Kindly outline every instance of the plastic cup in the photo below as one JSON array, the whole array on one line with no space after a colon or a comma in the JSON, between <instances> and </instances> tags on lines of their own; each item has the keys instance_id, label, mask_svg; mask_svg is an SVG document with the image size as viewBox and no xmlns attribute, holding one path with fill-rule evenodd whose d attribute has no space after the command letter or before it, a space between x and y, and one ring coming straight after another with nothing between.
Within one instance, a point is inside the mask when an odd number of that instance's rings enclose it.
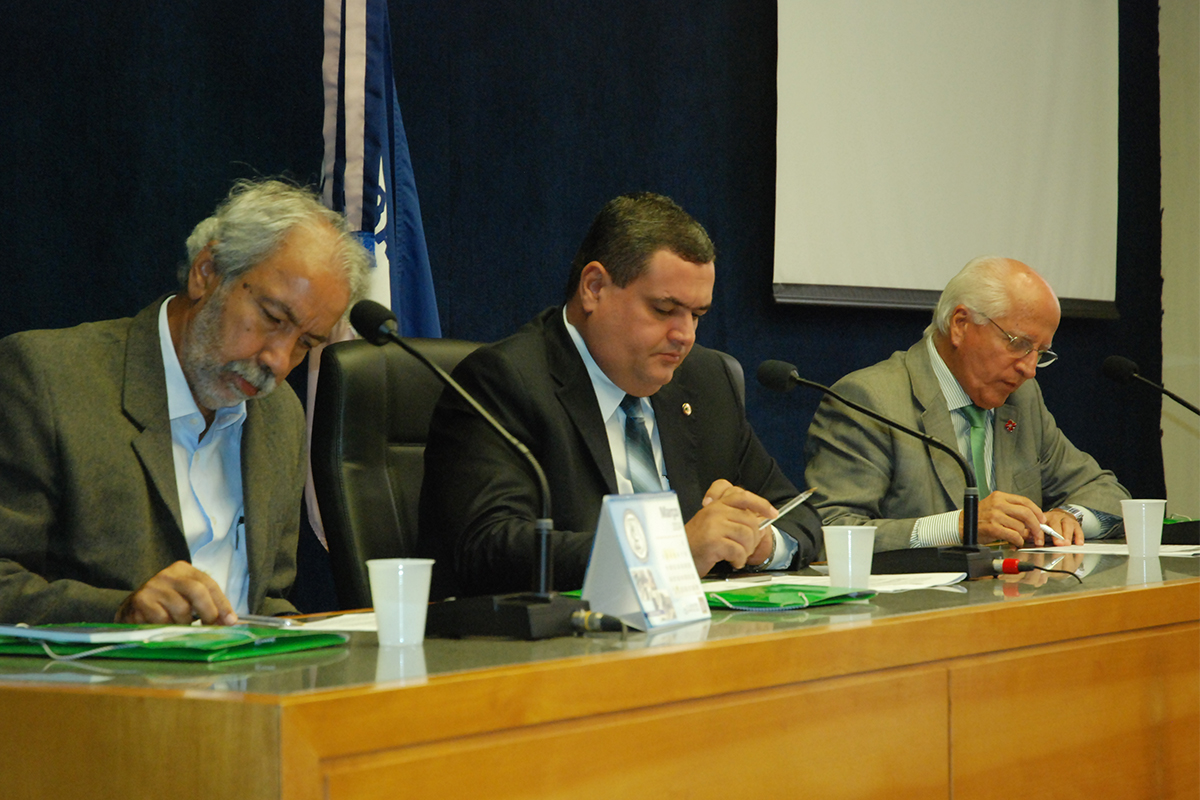
<instances>
[{"instance_id":1,"label":"plastic cup","mask_svg":"<svg viewBox=\"0 0 1200 800\"><path fill-rule=\"evenodd\" d=\"M377 623L379 645L388 646L419 644L423 642L433 559L367 559L373 606Z\"/></svg>"},{"instance_id":2,"label":"plastic cup","mask_svg":"<svg viewBox=\"0 0 1200 800\"><path fill-rule=\"evenodd\" d=\"M1162 571L1159 557L1148 558L1130 557L1127 564L1127 572L1126 585L1136 585L1158 583L1162 582Z\"/></svg>"},{"instance_id":3,"label":"plastic cup","mask_svg":"<svg viewBox=\"0 0 1200 800\"><path fill-rule=\"evenodd\" d=\"M1124 522L1126 540L1130 557L1139 558L1156 558L1159 554L1166 501L1150 499L1121 500L1122 515Z\"/></svg>"},{"instance_id":4,"label":"plastic cup","mask_svg":"<svg viewBox=\"0 0 1200 800\"><path fill-rule=\"evenodd\" d=\"M402 681L408 683L423 683L426 677L426 666L423 646L406 645L404 646L380 646L377 651L377 660L375 677L376 683Z\"/></svg>"},{"instance_id":5,"label":"plastic cup","mask_svg":"<svg viewBox=\"0 0 1200 800\"><path fill-rule=\"evenodd\" d=\"M837 587L864 590L869 588L873 553L873 545L876 530L875 526L823 526L825 546L831 585Z\"/></svg>"}]
</instances>

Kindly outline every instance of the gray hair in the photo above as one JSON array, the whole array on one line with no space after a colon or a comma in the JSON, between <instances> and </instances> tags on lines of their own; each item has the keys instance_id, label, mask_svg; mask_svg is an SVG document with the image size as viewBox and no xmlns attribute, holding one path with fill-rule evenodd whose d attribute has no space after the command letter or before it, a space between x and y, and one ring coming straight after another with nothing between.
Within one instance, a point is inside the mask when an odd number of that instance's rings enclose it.
<instances>
[{"instance_id":1,"label":"gray hair","mask_svg":"<svg viewBox=\"0 0 1200 800\"><path fill-rule=\"evenodd\" d=\"M371 257L350 230L343 215L324 206L313 190L274 179L237 181L226 198L217 208L213 215L196 225L186 242L188 260L180 269L180 281L186 286L188 271L198 255L207 245L211 247L214 267L223 284L227 284L269 257L295 227L326 224L338 234L341 266L347 279L350 291L350 306L367 295L370 276Z\"/></svg>"},{"instance_id":2,"label":"gray hair","mask_svg":"<svg viewBox=\"0 0 1200 800\"><path fill-rule=\"evenodd\" d=\"M955 310L960 304L970 310L974 324L982 324L985 318L1004 317L1010 309L1009 279L1014 270L1014 264L1009 259L995 256L980 256L969 261L947 284L943 290L933 313L933 320L925 330L925 335L948 334L950 320Z\"/></svg>"}]
</instances>

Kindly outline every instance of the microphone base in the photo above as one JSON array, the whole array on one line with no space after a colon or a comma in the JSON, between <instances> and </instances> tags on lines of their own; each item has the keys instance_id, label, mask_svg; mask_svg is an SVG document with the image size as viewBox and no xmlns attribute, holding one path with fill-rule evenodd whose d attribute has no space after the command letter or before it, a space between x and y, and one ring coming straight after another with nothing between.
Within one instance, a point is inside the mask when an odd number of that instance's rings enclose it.
<instances>
[{"instance_id":1,"label":"microphone base","mask_svg":"<svg viewBox=\"0 0 1200 800\"><path fill-rule=\"evenodd\" d=\"M872 574L893 574L935 572L966 572L968 581L995 575L992 560L997 556L991 549L978 546L956 546L915 548L878 552L873 555Z\"/></svg>"},{"instance_id":2,"label":"microphone base","mask_svg":"<svg viewBox=\"0 0 1200 800\"><path fill-rule=\"evenodd\" d=\"M589 610L587 601L554 593L545 594L521 593L452 599L429 605L427 614L426 634L447 638L459 638L469 636L488 636L527 640L532 640L573 635L571 616L574 612Z\"/></svg>"}]
</instances>

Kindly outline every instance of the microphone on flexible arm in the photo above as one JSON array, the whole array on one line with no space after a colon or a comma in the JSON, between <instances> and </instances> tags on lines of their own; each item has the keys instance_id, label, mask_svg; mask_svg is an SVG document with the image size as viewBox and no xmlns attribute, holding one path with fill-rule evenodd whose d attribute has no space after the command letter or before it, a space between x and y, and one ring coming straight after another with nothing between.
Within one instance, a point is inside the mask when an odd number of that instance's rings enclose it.
<instances>
[{"instance_id":1,"label":"microphone on flexible arm","mask_svg":"<svg viewBox=\"0 0 1200 800\"><path fill-rule=\"evenodd\" d=\"M879 421L890 427L917 438L953 457L963 473L966 484L963 507L963 543L956 546L912 548L874 553L872 563L872 573L887 574L918 572L965 572L969 579L993 576L992 552L978 545L978 490L974 473L958 451L934 437L901 424L842 396L828 387L800 377L797 370L793 365L777 360L768 360L759 365L757 372L758 381L767 388L783 393L790 391L798 384L813 388L841 402L848 407Z\"/></svg>"},{"instance_id":2,"label":"microphone on flexible arm","mask_svg":"<svg viewBox=\"0 0 1200 800\"><path fill-rule=\"evenodd\" d=\"M1200 415L1200 408L1184 400L1160 384L1154 382L1140 375L1138 366L1133 360L1115 355L1106 358L1102 365L1102 371L1104 375L1115 382L1122 384L1130 384L1135 381L1140 381L1152 387L1175 401L1194 413Z\"/></svg>"},{"instance_id":3,"label":"microphone on flexible arm","mask_svg":"<svg viewBox=\"0 0 1200 800\"><path fill-rule=\"evenodd\" d=\"M569 635L573 632L572 613L589 609L587 601L565 597L553 591L553 545L550 490L544 471L529 449L506 429L444 370L399 335L396 317L390 309L372 300L361 300L350 311L350 323L364 339L378 347L392 341L419 361L460 397L514 449L527 461L539 485L542 512L535 522L537 553L533 573L533 590L527 593L450 599L430 605L427 615L427 632L447 636L483 635L530 639Z\"/></svg>"}]
</instances>

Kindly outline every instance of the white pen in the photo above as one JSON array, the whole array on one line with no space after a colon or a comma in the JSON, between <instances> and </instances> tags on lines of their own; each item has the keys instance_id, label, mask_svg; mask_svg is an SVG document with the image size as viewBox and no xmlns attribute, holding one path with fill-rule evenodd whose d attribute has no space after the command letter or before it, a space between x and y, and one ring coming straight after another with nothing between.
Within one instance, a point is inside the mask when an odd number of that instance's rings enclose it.
<instances>
[{"instance_id":1,"label":"white pen","mask_svg":"<svg viewBox=\"0 0 1200 800\"><path fill-rule=\"evenodd\" d=\"M762 530L775 521L781 518L807 499L815 492L815 489L809 489L793 498L779 508L776 517L763 520L759 525L757 529Z\"/></svg>"},{"instance_id":2,"label":"white pen","mask_svg":"<svg viewBox=\"0 0 1200 800\"><path fill-rule=\"evenodd\" d=\"M1049 526L1045 524L1040 524L1040 527L1043 532L1052 536L1060 541L1065 540L1064 537L1054 530Z\"/></svg>"}]
</instances>

